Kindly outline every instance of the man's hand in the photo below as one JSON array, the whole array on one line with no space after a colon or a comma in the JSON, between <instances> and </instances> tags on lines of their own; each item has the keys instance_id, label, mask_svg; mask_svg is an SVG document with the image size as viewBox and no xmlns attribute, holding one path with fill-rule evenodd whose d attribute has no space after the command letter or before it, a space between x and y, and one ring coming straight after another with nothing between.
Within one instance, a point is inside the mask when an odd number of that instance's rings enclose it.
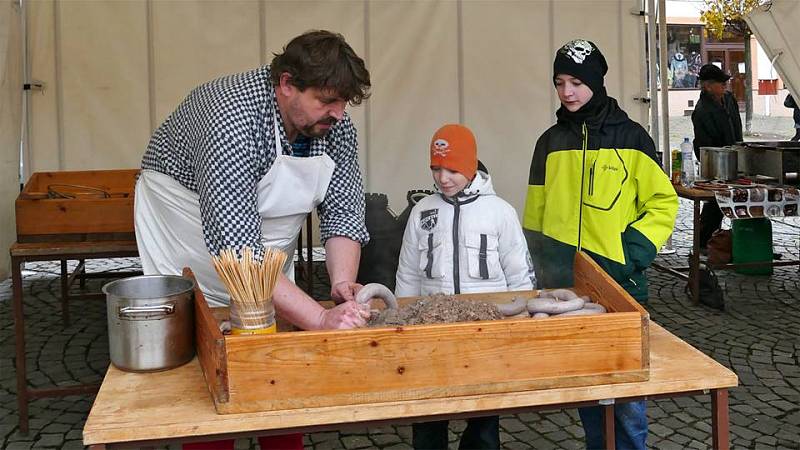
<instances>
[{"instance_id":1,"label":"man's hand","mask_svg":"<svg viewBox=\"0 0 800 450\"><path fill-rule=\"evenodd\" d=\"M331 309L327 309L322 313L320 327L322 329L344 329L361 327L365 325L367 320L370 316L370 312L368 307L364 305L359 305L353 301L347 301Z\"/></svg>"},{"instance_id":2,"label":"man's hand","mask_svg":"<svg viewBox=\"0 0 800 450\"><path fill-rule=\"evenodd\" d=\"M340 281L331 286L331 297L334 302L338 304L344 302L354 302L356 293L364 286L358 283L347 281Z\"/></svg>"}]
</instances>

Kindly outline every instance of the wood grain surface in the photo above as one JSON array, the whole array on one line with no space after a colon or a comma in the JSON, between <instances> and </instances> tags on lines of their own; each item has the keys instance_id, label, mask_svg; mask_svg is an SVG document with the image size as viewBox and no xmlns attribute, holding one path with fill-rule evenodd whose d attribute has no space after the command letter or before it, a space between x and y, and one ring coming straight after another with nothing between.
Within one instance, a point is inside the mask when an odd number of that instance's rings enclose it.
<instances>
[{"instance_id":1,"label":"wood grain surface","mask_svg":"<svg viewBox=\"0 0 800 450\"><path fill-rule=\"evenodd\" d=\"M643 396L733 387L738 383L735 374L657 325L651 324L650 330L651 354L650 376L649 381L478 395L315 408L309 408L240 414L217 414L207 388L197 359L183 366L169 371L147 374L127 373L110 366L84 428L84 445L215 435L229 433L311 428L320 425L346 424L378 420L401 420L405 418L478 411L493 411L530 406L542 406L605 399ZM328 374L327 378L333 383L339 374Z\"/></svg>"}]
</instances>

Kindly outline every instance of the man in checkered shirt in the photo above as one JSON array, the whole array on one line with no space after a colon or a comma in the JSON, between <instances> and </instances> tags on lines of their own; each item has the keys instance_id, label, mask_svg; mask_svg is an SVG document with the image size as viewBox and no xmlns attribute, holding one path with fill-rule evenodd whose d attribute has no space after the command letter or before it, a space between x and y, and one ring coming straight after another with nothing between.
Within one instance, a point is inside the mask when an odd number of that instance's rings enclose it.
<instances>
[{"instance_id":1,"label":"man in checkered shirt","mask_svg":"<svg viewBox=\"0 0 800 450\"><path fill-rule=\"evenodd\" d=\"M340 34L314 30L294 38L266 67L213 80L194 89L152 136L142 162L142 175L137 183L135 215L137 240L145 273L181 273L182 267L191 267L210 304L228 304L229 298L213 268L209 257L227 248L239 251L247 245L260 255L265 246L277 247L292 255L297 235L307 213L316 206L320 219L321 238L325 246L333 299L344 303L326 311L292 282L292 264L287 265L272 295L278 314L303 329L349 328L363 325L367 312L354 303L354 294L361 286L355 283L361 248L369 239L365 224L363 187L357 157L356 131L344 108L348 103L356 105L369 95L370 79L364 64Z\"/></svg>"}]
</instances>

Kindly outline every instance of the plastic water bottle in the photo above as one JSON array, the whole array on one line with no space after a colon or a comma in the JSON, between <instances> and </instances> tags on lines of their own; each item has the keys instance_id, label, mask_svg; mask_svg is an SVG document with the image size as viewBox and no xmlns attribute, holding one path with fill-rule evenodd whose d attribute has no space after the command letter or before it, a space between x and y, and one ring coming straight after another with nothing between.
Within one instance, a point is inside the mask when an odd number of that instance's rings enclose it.
<instances>
[{"instance_id":1,"label":"plastic water bottle","mask_svg":"<svg viewBox=\"0 0 800 450\"><path fill-rule=\"evenodd\" d=\"M681 174L681 181L683 185L690 186L694 183L696 179L694 158L693 145L686 136L680 146L682 163Z\"/></svg>"}]
</instances>

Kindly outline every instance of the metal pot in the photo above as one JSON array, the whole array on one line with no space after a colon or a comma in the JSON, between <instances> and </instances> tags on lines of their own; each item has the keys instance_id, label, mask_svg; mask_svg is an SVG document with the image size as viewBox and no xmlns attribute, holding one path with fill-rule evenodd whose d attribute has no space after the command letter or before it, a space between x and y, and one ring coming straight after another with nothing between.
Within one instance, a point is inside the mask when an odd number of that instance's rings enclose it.
<instances>
[{"instance_id":1,"label":"metal pot","mask_svg":"<svg viewBox=\"0 0 800 450\"><path fill-rule=\"evenodd\" d=\"M149 275L121 279L104 285L102 289L107 298L107 312L110 358L112 363L121 370L139 372L160 371L177 367L191 360L195 354L194 343L194 310L192 298L194 284L191 279L179 276L167 275Z\"/></svg>"},{"instance_id":2,"label":"metal pot","mask_svg":"<svg viewBox=\"0 0 800 450\"><path fill-rule=\"evenodd\" d=\"M738 155L737 151L729 147L700 147L701 178L710 180L713 179L726 181L729 180L734 180L738 178Z\"/></svg>"}]
</instances>

